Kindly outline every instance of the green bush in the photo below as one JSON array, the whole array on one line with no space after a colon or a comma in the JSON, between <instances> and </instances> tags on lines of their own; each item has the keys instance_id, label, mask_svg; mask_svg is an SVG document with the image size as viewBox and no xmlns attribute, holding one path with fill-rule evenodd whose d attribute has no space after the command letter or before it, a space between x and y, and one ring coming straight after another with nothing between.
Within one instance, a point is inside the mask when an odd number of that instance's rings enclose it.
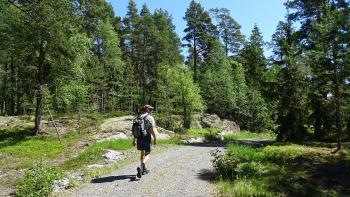
<instances>
[{"instance_id":1,"label":"green bush","mask_svg":"<svg viewBox=\"0 0 350 197\"><path fill-rule=\"evenodd\" d=\"M251 138L262 139L269 139L273 140L277 137L276 136L275 134L270 132L256 133L251 132L247 131L241 131L241 132L233 134L225 135L224 138L226 140L231 141L235 140Z\"/></svg>"},{"instance_id":2,"label":"green bush","mask_svg":"<svg viewBox=\"0 0 350 197\"><path fill-rule=\"evenodd\" d=\"M16 194L20 197L22 196L29 197L39 197L48 196L52 191L52 185L54 180L58 180L63 177L63 172L56 169L47 167L41 162L40 161L33 169L26 171L24 178L20 183L17 188Z\"/></svg>"},{"instance_id":3,"label":"green bush","mask_svg":"<svg viewBox=\"0 0 350 197\"><path fill-rule=\"evenodd\" d=\"M267 173L268 171L267 167L261 163L252 161L253 162L248 162L240 163L236 166L235 171L237 175L237 177L259 177Z\"/></svg>"},{"instance_id":4,"label":"green bush","mask_svg":"<svg viewBox=\"0 0 350 197\"><path fill-rule=\"evenodd\" d=\"M214 153L214 165L216 172L225 178L234 178L246 176L256 176L264 174L267 170L260 162L265 160L264 155L259 151L249 146L238 145L229 145L226 154L222 154Z\"/></svg>"},{"instance_id":5,"label":"green bush","mask_svg":"<svg viewBox=\"0 0 350 197\"><path fill-rule=\"evenodd\" d=\"M186 131L186 135L190 136L191 137L200 137L213 138L219 131L219 129L217 128L205 128L203 129L189 129Z\"/></svg>"},{"instance_id":6,"label":"green bush","mask_svg":"<svg viewBox=\"0 0 350 197\"><path fill-rule=\"evenodd\" d=\"M293 145L275 146L268 146L262 149L262 152L265 157L270 160L277 162L286 162L297 159L301 157L307 157L312 155L315 154L315 149L310 147L299 145L291 144Z\"/></svg>"}]
</instances>

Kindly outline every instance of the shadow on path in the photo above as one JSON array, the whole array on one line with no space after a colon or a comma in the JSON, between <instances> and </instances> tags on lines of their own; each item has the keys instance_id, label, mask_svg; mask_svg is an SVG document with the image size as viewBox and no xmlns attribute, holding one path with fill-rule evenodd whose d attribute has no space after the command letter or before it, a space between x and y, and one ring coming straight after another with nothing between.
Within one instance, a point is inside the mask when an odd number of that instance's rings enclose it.
<instances>
[{"instance_id":1,"label":"shadow on path","mask_svg":"<svg viewBox=\"0 0 350 197\"><path fill-rule=\"evenodd\" d=\"M122 175L118 176L111 176L99 178L93 179L92 178L91 183L103 183L116 181L120 180L124 180L129 179L130 183L132 181L137 181L136 176L137 175Z\"/></svg>"},{"instance_id":2,"label":"shadow on path","mask_svg":"<svg viewBox=\"0 0 350 197\"><path fill-rule=\"evenodd\" d=\"M197 174L198 178L205 181L212 182L216 180L215 178L216 178L215 174L213 170L205 169L201 169L201 171Z\"/></svg>"}]
</instances>

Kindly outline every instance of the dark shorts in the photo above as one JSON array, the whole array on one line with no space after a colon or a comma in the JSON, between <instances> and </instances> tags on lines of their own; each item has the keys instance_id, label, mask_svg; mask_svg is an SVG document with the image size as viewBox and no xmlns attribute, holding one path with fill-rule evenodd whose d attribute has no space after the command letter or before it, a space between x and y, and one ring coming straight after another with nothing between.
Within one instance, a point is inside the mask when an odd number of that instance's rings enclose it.
<instances>
[{"instance_id":1,"label":"dark shorts","mask_svg":"<svg viewBox=\"0 0 350 197\"><path fill-rule=\"evenodd\" d=\"M142 138L138 138L137 141L137 149L140 150L144 150L146 152L151 152L151 137L149 136L150 137Z\"/></svg>"}]
</instances>

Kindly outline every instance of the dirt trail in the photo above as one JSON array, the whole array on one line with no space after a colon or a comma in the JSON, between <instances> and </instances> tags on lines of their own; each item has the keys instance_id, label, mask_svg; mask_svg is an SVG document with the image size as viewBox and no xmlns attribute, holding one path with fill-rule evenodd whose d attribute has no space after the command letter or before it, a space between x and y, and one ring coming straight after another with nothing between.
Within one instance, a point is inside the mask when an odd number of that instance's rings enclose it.
<instances>
[{"instance_id":1,"label":"dirt trail","mask_svg":"<svg viewBox=\"0 0 350 197\"><path fill-rule=\"evenodd\" d=\"M152 171L140 179L136 178L136 169L140 162L133 163L108 175L92 180L91 183L87 183L76 189L68 191L57 196L80 196L84 197L93 196L97 196L101 197L108 196L122 196L120 197L131 196L135 197L142 196L162 197L195 196L215 196L215 185L211 182L213 177L212 172L212 166L210 152L216 149L216 147L204 146L183 146L168 151L151 157L146 166Z\"/></svg>"}]
</instances>

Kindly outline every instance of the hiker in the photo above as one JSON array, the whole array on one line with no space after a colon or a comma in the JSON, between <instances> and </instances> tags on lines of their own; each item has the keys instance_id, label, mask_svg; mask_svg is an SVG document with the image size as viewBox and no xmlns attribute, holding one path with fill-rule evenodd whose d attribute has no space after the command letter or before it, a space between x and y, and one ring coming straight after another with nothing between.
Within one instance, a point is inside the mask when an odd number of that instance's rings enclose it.
<instances>
[{"instance_id":1,"label":"hiker","mask_svg":"<svg viewBox=\"0 0 350 197\"><path fill-rule=\"evenodd\" d=\"M140 159L141 163L140 167L137 167L137 176L139 179L143 175L149 173L149 171L146 167L146 162L149 160L151 151L151 139L153 136L153 141L155 145L157 141L156 137L157 131L155 121L151 114L154 109L153 107L149 105L145 105L142 109L142 114L138 116L138 118L144 125L145 134L143 135L136 136L134 135L133 145L135 146L137 143L137 149L141 151Z\"/></svg>"}]
</instances>

